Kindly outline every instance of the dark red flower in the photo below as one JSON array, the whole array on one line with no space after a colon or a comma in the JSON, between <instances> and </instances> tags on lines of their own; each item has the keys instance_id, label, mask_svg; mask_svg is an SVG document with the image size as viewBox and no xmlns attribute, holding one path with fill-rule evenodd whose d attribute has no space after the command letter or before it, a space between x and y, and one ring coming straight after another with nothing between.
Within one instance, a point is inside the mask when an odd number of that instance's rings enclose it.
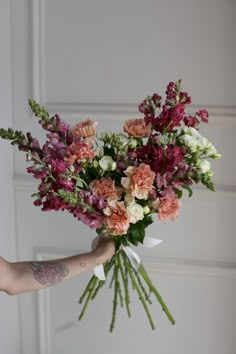
<instances>
[{"instance_id":1,"label":"dark red flower","mask_svg":"<svg viewBox=\"0 0 236 354\"><path fill-rule=\"evenodd\" d=\"M209 114L207 110L203 109L204 110L200 110L197 112L196 113L197 116L201 118L200 119L205 123L208 123L208 120Z\"/></svg>"}]
</instances>

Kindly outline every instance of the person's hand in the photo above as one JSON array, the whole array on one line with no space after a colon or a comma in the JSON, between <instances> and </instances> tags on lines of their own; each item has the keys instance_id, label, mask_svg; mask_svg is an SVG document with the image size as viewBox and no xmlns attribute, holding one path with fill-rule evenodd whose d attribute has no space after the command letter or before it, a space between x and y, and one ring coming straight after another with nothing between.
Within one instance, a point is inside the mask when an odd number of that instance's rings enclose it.
<instances>
[{"instance_id":1,"label":"person's hand","mask_svg":"<svg viewBox=\"0 0 236 354\"><path fill-rule=\"evenodd\" d=\"M111 259L115 252L115 242L110 238L102 236L98 236L93 240L92 245L92 252L96 257L97 259L99 264L103 263Z\"/></svg>"}]
</instances>

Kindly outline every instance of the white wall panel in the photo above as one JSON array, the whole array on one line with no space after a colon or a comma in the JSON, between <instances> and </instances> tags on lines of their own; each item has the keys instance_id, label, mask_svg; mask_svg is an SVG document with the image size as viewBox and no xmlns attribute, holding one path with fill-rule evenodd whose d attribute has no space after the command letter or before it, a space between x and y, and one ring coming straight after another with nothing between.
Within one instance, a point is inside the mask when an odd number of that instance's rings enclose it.
<instances>
[{"instance_id":1,"label":"white wall panel","mask_svg":"<svg viewBox=\"0 0 236 354\"><path fill-rule=\"evenodd\" d=\"M174 352L178 354L235 354L236 343L234 334L236 309L234 303L236 293L235 266L235 188L236 174L234 152L236 147L234 137L236 114L234 82L236 78L234 68L236 56L235 37L235 2L231 0L182 0L172 1L156 0L102 1L48 0L12 0L12 22L13 108L14 128L31 131L42 140L43 136L27 107L28 97L34 97L47 106L52 113L62 113L64 118L73 124L77 121L89 117L99 122L99 129L119 130L126 118L138 116L137 105L144 96L157 91L163 94L168 81L184 78L184 89L191 94L195 106L191 110L207 107L211 116L210 123L202 130L219 149L223 156L214 166L218 191L213 194L198 187L192 199L184 198L180 217L176 222L164 224L157 221L148 230L149 236L154 235L164 240L160 246L147 252L143 247L139 250L154 280L176 317L176 326L171 327L160 310L154 307L157 326L157 331L151 332L140 307L133 300L133 317L129 322L124 315L118 314L117 331L111 336L107 331L111 313L111 294L104 292L89 311L84 322L74 324L79 310L77 299L88 278L88 274L37 294L27 294L20 296L20 315L22 348L21 354L107 353L120 353L152 351L164 354ZM25 173L26 164L22 153L15 151L14 170L15 177L17 249L18 259L46 258L72 254L89 249L94 233L67 213L41 213L40 209L33 207L30 195L35 189L36 184Z\"/></svg>"},{"instance_id":2,"label":"white wall panel","mask_svg":"<svg viewBox=\"0 0 236 354\"><path fill-rule=\"evenodd\" d=\"M40 354L48 354L52 353L63 354L67 351L71 354L81 351L85 354L95 353L97 354L110 352L112 347L112 354L133 352L141 353L146 350L159 351L165 354L172 352L198 354L199 352L208 354L219 353L235 353L231 350L235 345L234 330L235 320L234 316L235 310L234 300L236 293L235 281L236 277L235 269L222 272L213 267L185 266L176 264L168 265L156 262L155 267L146 260L146 266L152 278L174 315L176 322L175 326L171 325L160 308L159 304L154 299L151 308L156 327L156 331L151 331L143 309L135 294L130 289L131 301L131 319L127 318L125 309L118 308L115 330L111 335L108 330L111 318L112 302L113 296L112 291L105 286L95 300L91 302L83 321L76 321L82 308L77 302L91 274L84 274L79 278L71 280L54 288L39 292L36 296L39 312L38 316L31 314L39 330L40 346ZM60 257L69 253L57 253L48 249L44 254L38 252L38 259L43 259Z\"/></svg>"},{"instance_id":3,"label":"white wall panel","mask_svg":"<svg viewBox=\"0 0 236 354\"><path fill-rule=\"evenodd\" d=\"M13 158L12 147L6 142L0 140L0 196L1 200L0 205L0 257L6 258L10 260L14 260L16 256L14 213L13 172ZM0 3L0 49L1 53L0 58L0 127L6 128L12 125L12 94L11 49L11 1L3 0ZM11 298L4 293L0 291L0 312L1 316L0 327L0 352L4 354L11 354L18 353L19 349L19 340L18 303L17 298Z\"/></svg>"}]
</instances>

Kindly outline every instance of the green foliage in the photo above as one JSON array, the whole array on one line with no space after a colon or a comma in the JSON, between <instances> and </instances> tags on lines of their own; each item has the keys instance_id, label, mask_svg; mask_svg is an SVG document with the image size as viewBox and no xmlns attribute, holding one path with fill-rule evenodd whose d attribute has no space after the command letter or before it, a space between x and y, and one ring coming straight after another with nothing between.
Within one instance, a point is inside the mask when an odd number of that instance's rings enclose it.
<instances>
[{"instance_id":1,"label":"green foliage","mask_svg":"<svg viewBox=\"0 0 236 354\"><path fill-rule=\"evenodd\" d=\"M49 114L46 108L39 105L35 100L31 99L30 98L28 102L31 109L35 116L42 119L47 121L49 118Z\"/></svg>"},{"instance_id":2,"label":"green foliage","mask_svg":"<svg viewBox=\"0 0 236 354\"><path fill-rule=\"evenodd\" d=\"M191 188L190 187L186 185L182 185L182 188L186 189L188 191L189 195L187 196L191 197L193 193Z\"/></svg>"},{"instance_id":3,"label":"green foliage","mask_svg":"<svg viewBox=\"0 0 236 354\"><path fill-rule=\"evenodd\" d=\"M128 231L127 236L128 241L133 244L133 245L138 246L138 242L142 244L145 236L145 228L150 225L153 221L150 215L144 217L144 219L139 221L135 224L131 224Z\"/></svg>"},{"instance_id":4,"label":"green foliage","mask_svg":"<svg viewBox=\"0 0 236 354\"><path fill-rule=\"evenodd\" d=\"M204 176L201 181L203 184L204 185L209 189L212 191L216 191L215 186L213 182L209 177L205 176Z\"/></svg>"},{"instance_id":5,"label":"green foliage","mask_svg":"<svg viewBox=\"0 0 236 354\"><path fill-rule=\"evenodd\" d=\"M10 143L13 145L17 144L21 144L25 141L27 141L27 139L23 132L22 131L14 130L11 128L6 129L0 128L0 137L3 139L9 140L13 141Z\"/></svg>"},{"instance_id":6,"label":"green foliage","mask_svg":"<svg viewBox=\"0 0 236 354\"><path fill-rule=\"evenodd\" d=\"M175 188L173 188L174 191L178 199L180 199L181 198L183 193L182 190Z\"/></svg>"},{"instance_id":7,"label":"green foliage","mask_svg":"<svg viewBox=\"0 0 236 354\"><path fill-rule=\"evenodd\" d=\"M59 197L61 198L66 202L72 206L74 206L78 205L78 197L77 193L67 191L63 189L59 189L61 190L57 190L59 191L57 192Z\"/></svg>"}]
</instances>

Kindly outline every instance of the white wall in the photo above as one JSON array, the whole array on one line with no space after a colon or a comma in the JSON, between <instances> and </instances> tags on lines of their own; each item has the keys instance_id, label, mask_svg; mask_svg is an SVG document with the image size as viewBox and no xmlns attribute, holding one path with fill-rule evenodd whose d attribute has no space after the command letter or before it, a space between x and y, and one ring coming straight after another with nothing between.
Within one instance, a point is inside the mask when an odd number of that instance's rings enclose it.
<instances>
[{"instance_id":1,"label":"white wall","mask_svg":"<svg viewBox=\"0 0 236 354\"><path fill-rule=\"evenodd\" d=\"M0 255L12 261L16 260L14 205L13 180L13 151L11 146L7 143L0 141L0 195L1 199L0 208L0 223L1 227L0 236ZM1 50L0 61L0 127L6 128L12 125L12 89L11 62L12 58L11 53L11 3L7 0L2 0L0 6L0 46ZM4 293L0 293L0 311L1 315L0 330L0 352L6 354L19 353L19 338L18 331L19 327L18 310L17 306L18 302L17 298L11 298Z\"/></svg>"},{"instance_id":2,"label":"white wall","mask_svg":"<svg viewBox=\"0 0 236 354\"><path fill-rule=\"evenodd\" d=\"M198 187L192 199L184 198L180 219L173 223L163 224L156 222L147 232L165 240L161 246L150 251L139 249L152 278L157 285L173 312L177 324L172 328L157 305L152 307L158 331L151 332L142 311L136 300L132 299L133 316L130 321L121 313L118 317L116 331L112 336L107 333L111 312L111 294L105 290L89 311L85 321L81 323L76 322L79 311L77 300L89 275L78 278L37 294L26 294L19 297L21 351L12 350L12 346L18 346L17 323L12 324L10 315L11 330L6 333L4 324L0 323L0 335L4 334L0 344L6 347L4 354L48 354L81 353L85 354L116 353L152 351L168 354L172 352L179 354L235 354L235 346L236 245L235 236L236 170L234 154L235 148L234 134L236 125L235 84L235 2L231 0L178 0L174 1L158 0L83 1L69 0L12 0L12 19L8 1L1 2L1 40L5 37L6 49L1 57L1 118L1 125L30 130L37 136L44 137L26 106L28 97L36 98L53 112L61 113L71 124L88 117L98 121L100 129L119 129L125 119L138 116L137 105L143 97L156 91L164 95L165 87L170 80L184 78L184 88L191 94L194 104L193 110L203 107L209 109L211 117L209 126L204 128L204 132L222 152L223 158L215 164L217 193L211 193ZM2 256L22 259L55 257L72 254L89 248L93 233L70 216L63 213L41 213L39 208L32 207L30 196L37 185L25 174L24 156L14 149L15 223L17 250L15 254L12 179L12 150L7 143L1 142L0 157L9 168L1 170L3 200L1 250ZM16 301L1 294L0 305L4 310L6 302L10 302L17 320Z\"/></svg>"}]
</instances>

